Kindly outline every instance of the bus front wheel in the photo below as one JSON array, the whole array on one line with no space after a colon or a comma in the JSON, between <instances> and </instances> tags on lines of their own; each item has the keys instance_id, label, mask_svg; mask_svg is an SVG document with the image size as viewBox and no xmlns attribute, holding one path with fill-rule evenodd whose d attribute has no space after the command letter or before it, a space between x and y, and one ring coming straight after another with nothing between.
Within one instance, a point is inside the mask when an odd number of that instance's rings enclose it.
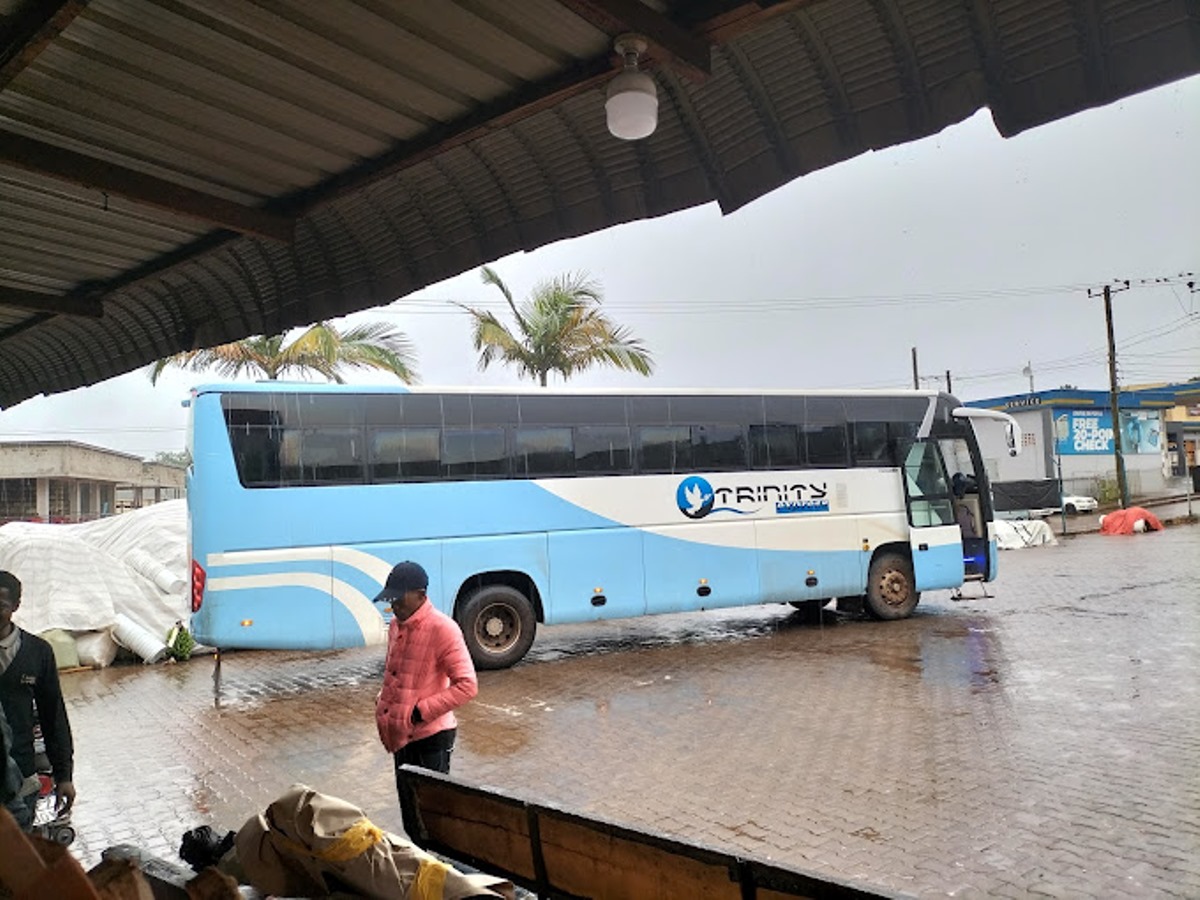
<instances>
[{"instance_id":1,"label":"bus front wheel","mask_svg":"<svg viewBox=\"0 0 1200 900\"><path fill-rule=\"evenodd\" d=\"M496 584L480 587L471 594L462 605L459 620L469 652L477 669L497 669L510 667L524 656L533 642L536 626L535 615L529 600L519 591L509 586Z\"/></svg>"},{"instance_id":2,"label":"bus front wheel","mask_svg":"<svg viewBox=\"0 0 1200 900\"><path fill-rule=\"evenodd\" d=\"M882 620L902 619L912 614L920 598L920 592L916 590L914 573L911 560L901 553L883 553L871 562L864 607L870 616Z\"/></svg>"}]
</instances>

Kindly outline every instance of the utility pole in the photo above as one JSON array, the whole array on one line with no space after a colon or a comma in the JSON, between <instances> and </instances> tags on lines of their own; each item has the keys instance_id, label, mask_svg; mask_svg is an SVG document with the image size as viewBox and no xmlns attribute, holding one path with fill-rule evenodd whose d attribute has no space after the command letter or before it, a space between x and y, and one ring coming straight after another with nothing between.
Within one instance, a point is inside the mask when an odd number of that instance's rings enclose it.
<instances>
[{"instance_id":1,"label":"utility pole","mask_svg":"<svg viewBox=\"0 0 1200 900\"><path fill-rule=\"evenodd\" d=\"M911 348L913 386L914 390L920 390L917 350L916 346Z\"/></svg>"},{"instance_id":2,"label":"utility pole","mask_svg":"<svg viewBox=\"0 0 1200 900\"><path fill-rule=\"evenodd\" d=\"M953 394L952 390L951 373L948 368L945 373L946 381L946 392L949 394Z\"/></svg>"},{"instance_id":3,"label":"utility pole","mask_svg":"<svg viewBox=\"0 0 1200 900\"><path fill-rule=\"evenodd\" d=\"M1129 496L1123 455L1119 405L1119 393L1116 368L1116 359L1111 301L1112 287L1106 284L1102 290L1106 321L1110 391L1110 401L1113 438L1113 445L1119 501L1122 508L1129 507ZM1124 281L1118 290L1127 290L1130 282ZM1089 298L1098 296L1092 289L1088 289Z\"/></svg>"}]
</instances>

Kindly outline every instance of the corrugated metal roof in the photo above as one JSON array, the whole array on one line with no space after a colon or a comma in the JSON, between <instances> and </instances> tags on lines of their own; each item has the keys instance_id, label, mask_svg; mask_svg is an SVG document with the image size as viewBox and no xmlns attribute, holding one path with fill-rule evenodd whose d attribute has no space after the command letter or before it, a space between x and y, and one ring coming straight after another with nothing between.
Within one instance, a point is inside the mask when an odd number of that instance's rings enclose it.
<instances>
[{"instance_id":1,"label":"corrugated metal roof","mask_svg":"<svg viewBox=\"0 0 1200 900\"><path fill-rule=\"evenodd\" d=\"M0 0L0 405L101 380L181 349L271 332L383 303L506 253L716 199L727 212L798 176L860 153L934 133L987 105L1006 135L1200 70L1200 12L1194 0L940 0L736 0L639 4L634 0L407 0L263 0ZM660 127L644 142L619 142L606 132L602 90L613 70L612 38L631 23L651 27L651 66L660 94ZM710 60L711 76L694 81L697 45Z\"/></svg>"}]
</instances>

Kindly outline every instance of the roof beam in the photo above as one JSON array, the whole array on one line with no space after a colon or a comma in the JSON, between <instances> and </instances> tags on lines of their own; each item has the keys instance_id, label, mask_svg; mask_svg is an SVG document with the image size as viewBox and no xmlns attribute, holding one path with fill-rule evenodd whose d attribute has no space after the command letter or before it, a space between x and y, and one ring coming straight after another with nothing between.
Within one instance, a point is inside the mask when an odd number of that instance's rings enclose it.
<instances>
[{"instance_id":1,"label":"roof beam","mask_svg":"<svg viewBox=\"0 0 1200 900\"><path fill-rule=\"evenodd\" d=\"M435 128L418 138L398 144L391 150L347 172L334 176L316 188L299 193L283 206L300 217L316 206L361 188L370 183L405 170L446 151L518 122L557 105L572 97L603 84L614 75L610 53L579 64L566 72L529 85L512 95L482 106L473 113L451 124Z\"/></svg>"},{"instance_id":2,"label":"roof beam","mask_svg":"<svg viewBox=\"0 0 1200 900\"><path fill-rule=\"evenodd\" d=\"M47 294L0 286L0 306L7 306L43 312L98 318L103 317L103 306L100 300L74 296Z\"/></svg>"},{"instance_id":3,"label":"roof beam","mask_svg":"<svg viewBox=\"0 0 1200 900\"><path fill-rule=\"evenodd\" d=\"M711 74L710 50L708 41L677 25L673 20L649 7L639 0L559 0L560 3L596 27L614 36L621 33L633 32L644 36L652 46L651 55L670 65L692 80L703 81Z\"/></svg>"},{"instance_id":4,"label":"roof beam","mask_svg":"<svg viewBox=\"0 0 1200 900\"><path fill-rule=\"evenodd\" d=\"M693 32L704 37L712 43L722 44L733 40L741 35L758 27L773 19L801 9L832 0L745 0L741 2L733 0L709 0L683 7L680 11L680 17L686 16L685 27L689 27L694 22Z\"/></svg>"},{"instance_id":5,"label":"roof beam","mask_svg":"<svg viewBox=\"0 0 1200 900\"><path fill-rule=\"evenodd\" d=\"M0 132L0 162L28 171L53 177L61 180L209 223L232 231L265 237L286 243L292 240L294 219L263 210L242 205L70 150L16 134Z\"/></svg>"},{"instance_id":6,"label":"roof beam","mask_svg":"<svg viewBox=\"0 0 1200 900\"><path fill-rule=\"evenodd\" d=\"M577 95L602 85L614 75L611 51L578 64L567 71L529 85L510 96L482 106L474 113L454 123L433 129L421 138L399 144L387 152L345 173L332 177L315 188L299 192L283 204L284 208L299 216L322 204L422 162L440 153L554 107ZM708 45L731 40L778 16L825 0L751 0L697 21L694 26L695 33L704 35L706 63L709 59ZM561 0L572 4L576 0Z\"/></svg>"},{"instance_id":7,"label":"roof beam","mask_svg":"<svg viewBox=\"0 0 1200 900\"><path fill-rule=\"evenodd\" d=\"M35 0L26 6L12 24L0 37L0 90L27 66L82 12L89 0Z\"/></svg>"}]
</instances>

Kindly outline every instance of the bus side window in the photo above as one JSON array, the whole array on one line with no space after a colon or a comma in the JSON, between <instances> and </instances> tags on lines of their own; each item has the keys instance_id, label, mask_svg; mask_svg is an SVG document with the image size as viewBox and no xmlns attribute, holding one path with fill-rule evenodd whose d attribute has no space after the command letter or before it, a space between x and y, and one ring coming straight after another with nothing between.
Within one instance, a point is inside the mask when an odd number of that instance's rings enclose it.
<instances>
[{"instance_id":1,"label":"bus side window","mask_svg":"<svg viewBox=\"0 0 1200 900\"><path fill-rule=\"evenodd\" d=\"M365 465L364 442L361 430L353 428L293 428L284 430L280 447L281 479L285 484L304 485L335 484L360 484L365 482Z\"/></svg>"},{"instance_id":2,"label":"bus side window","mask_svg":"<svg viewBox=\"0 0 1200 900\"><path fill-rule=\"evenodd\" d=\"M736 470L746 468L747 462L745 437L742 428L736 425L691 425L691 441L692 467L697 470Z\"/></svg>"},{"instance_id":3,"label":"bus side window","mask_svg":"<svg viewBox=\"0 0 1200 900\"><path fill-rule=\"evenodd\" d=\"M266 402L260 397L247 398L231 394L222 397L223 411L232 451L240 483L247 488L277 487L280 483L280 466L281 416L277 410L256 405Z\"/></svg>"},{"instance_id":4,"label":"bus side window","mask_svg":"<svg viewBox=\"0 0 1200 900\"><path fill-rule=\"evenodd\" d=\"M504 478L508 476L508 458L505 447L505 434L502 428L476 429L447 429L443 431L442 465L442 477L451 480L474 480Z\"/></svg>"},{"instance_id":5,"label":"bus side window","mask_svg":"<svg viewBox=\"0 0 1200 900\"><path fill-rule=\"evenodd\" d=\"M440 429L433 427L405 427L396 429L376 429L371 434L369 475L372 482L435 480L440 475Z\"/></svg>"},{"instance_id":6,"label":"bus side window","mask_svg":"<svg viewBox=\"0 0 1200 900\"><path fill-rule=\"evenodd\" d=\"M749 425L749 438L751 467L755 469L783 469L800 468L802 464L800 436L796 425L784 424Z\"/></svg>"},{"instance_id":7,"label":"bus side window","mask_svg":"<svg viewBox=\"0 0 1200 900\"><path fill-rule=\"evenodd\" d=\"M668 473L689 471L691 467L691 441L690 428L686 426L659 426L646 425L638 427L638 470L643 473Z\"/></svg>"},{"instance_id":8,"label":"bus side window","mask_svg":"<svg viewBox=\"0 0 1200 900\"><path fill-rule=\"evenodd\" d=\"M868 422L860 421L853 423L854 445L854 464L860 466L891 466L897 464L889 433L888 422Z\"/></svg>"},{"instance_id":9,"label":"bus side window","mask_svg":"<svg viewBox=\"0 0 1200 900\"><path fill-rule=\"evenodd\" d=\"M575 471L575 454L571 429L567 427L528 427L515 429L513 467L515 478L572 475Z\"/></svg>"},{"instance_id":10,"label":"bus side window","mask_svg":"<svg viewBox=\"0 0 1200 900\"><path fill-rule=\"evenodd\" d=\"M632 472L632 459L629 428L625 426L580 426L575 429L574 444L576 471L581 474L590 473L628 474Z\"/></svg>"}]
</instances>

